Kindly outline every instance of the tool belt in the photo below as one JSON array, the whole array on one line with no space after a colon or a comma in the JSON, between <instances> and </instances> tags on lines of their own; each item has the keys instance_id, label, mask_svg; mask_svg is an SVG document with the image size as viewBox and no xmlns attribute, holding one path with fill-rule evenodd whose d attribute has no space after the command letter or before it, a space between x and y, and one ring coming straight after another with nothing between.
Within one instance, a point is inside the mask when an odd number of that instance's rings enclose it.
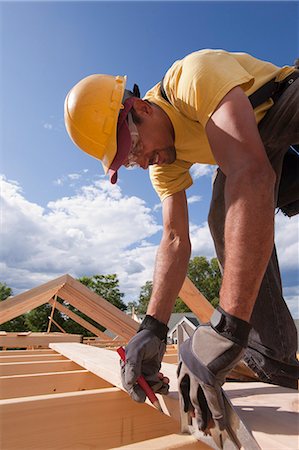
<instances>
[{"instance_id":1,"label":"tool belt","mask_svg":"<svg viewBox=\"0 0 299 450\"><path fill-rule=\"evenodd\" d=\"M286 153L284 157L278 196L278 202L277 206L283 213L285 215L289 217L293 216L299 213L299 150L298 146L291 146ZM265 102L271 98L275 104L283 93L299 76L299 71L296 66L296 70L279 83L273 79L268 82L248 97L253 109ZM285 191L286 193L291 186L292 190L297 192L297 198L293 199L291 203L281 204L280 199L284 197ZM171 104L170 100L168 98L164 88L164 76L160 85L160 90L162 98Z\"/></svg>"}]
</instances>

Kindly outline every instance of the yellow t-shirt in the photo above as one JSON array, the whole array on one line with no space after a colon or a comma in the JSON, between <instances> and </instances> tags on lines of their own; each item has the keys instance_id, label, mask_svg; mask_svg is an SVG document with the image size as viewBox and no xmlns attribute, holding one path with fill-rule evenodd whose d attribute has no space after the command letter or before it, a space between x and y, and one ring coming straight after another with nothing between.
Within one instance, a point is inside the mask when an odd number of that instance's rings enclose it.
<instances>
[{"instance_id":1,"label":"yellow t-shirt","mask_svg":"<svg viewBox=\"0 0 299 450\"><path fill-rule=\"evenodd\" d=\"M292 72L294 68L287 66L280 68L271 63L259 60L245 53L231 53L221 50L201 50L188 55L183 59L175 62L167 72L164 79L164 88L171 104L163 99L160 92L160 82L147 92L144 98L158 105L166 112L172 123L175 135L176 161L169 165L160 166L156 165L150 166L150 176L153 186L161 199L192 186L192 179L189 172L190 167L195 163L216 164L205 131L205 126L220 102L230 90L239 85L248 97L267 82L274 78L278 81L282 80ZM270 98L268 101L257 107L254 111L257 123L263 118L267 110L274 104Z\"/></svg>"}]
</instances>

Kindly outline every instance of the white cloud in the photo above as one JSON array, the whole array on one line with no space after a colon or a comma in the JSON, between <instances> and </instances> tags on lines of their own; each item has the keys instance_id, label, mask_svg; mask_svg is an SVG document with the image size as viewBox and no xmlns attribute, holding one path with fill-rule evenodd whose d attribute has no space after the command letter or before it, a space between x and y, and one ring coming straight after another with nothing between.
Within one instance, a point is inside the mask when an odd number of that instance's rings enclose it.
<instances>
[{"instance_id":1,"label":"white cloud","mask_svg":"<svg viewBox=\"0 0 299 450\"><path fill-rule=\"evenodd\" d=\"M153 212L154 210L155 212L161 210L162 208L162 203L157 203L159 204L155 204L153 208Z\"/></svg>"},{"instance_id":2,"label":"white cloud","mask_svg":"<svg viewBox=\"0 0 299 450\"><path fill-rule=\"evenodd\" d=\"M48 130L52 130L53 129L53 125L50 123L45 123L44 122L43 127Z\"/></svg>"},{"instance_id":3,"label":"white cloud","mask_svg":"<svg viewBox=\"0 0 299 450\"><path fill-rule=\"evenodd\" d=\"M30 288L65 273L69 273L74 276L90 275L98 273L117 273L121 282L121 289L133 297L138 295L140 287L152 273L156 247L147 240L161 229L142 199L135 197L125 197L118 186L111 186L108 181L101 180L89 186L82 187L77 194L50 202L45 209L26 200L19 185L2 177L3 244L1 250L1 259L3 263L1 269L2 279L16 291Z\"/></svg>"},{"instance_id":4,"label":"white cloud","mask_svg":"<svg viewBox=\"0 0 299 450\"><path fill-rule=\"evenodd\" d=\"M73 174L69 174L67 175L70 180L77 180L81 178L81 174L77 173L71 173Z\"/></svg>"},{"instance_id":5,"label":"white cloud","mask_svg":"<svg viewBox=\"0 0 299 450\"><path fill-rule=\"evenodd\" d=\"M205 222L199 226L198 225L190 224L190 235L192 246L192 256L198 255L205 256L209 259L216 256L213 243L207 222Z\"/></svg>"},{"instance_id":6,"label":"white cloud","mask_svg":"<svg viewBox=\"0 0 299 450\"><path fill-rule=\"evenodd\" d=\"M54 185L61 186L65 183L64 182L63 178L59 178L53 181L53 183Z\"/></svg>"},{"instance_id":7,"label":"white cloud","mask_svg":"<svg viewBox=\"0 0 299 450\"><path fill-rule=\"evenodd\" d=\"M283 215L282 213L277 213L275 220L275 238L280 265L285 269L295 268L299 268L299 252L298 248L299 234L299 220L298 216L292 217L291 219Z\"/></svg>"},{"instance_id":8,"label":"white cloud","mask_svg":"<svg viewBox=\"0 0 299 450\"><path fill-rule=\"evenodd\" d=\"M202 197L198 195L194 195L187 198L188 205L189 204L190 204L198 202L202 200Z\"/></svg>"},{"instance_id":9,"label":"white cloud","mask_svg":"<svg viewBox=\"0 0 299 450\"><path fill-rule=\"evenodd\" d=\"M80 188L76 194L49 202L47 209L26 200L19 184L1 177L2 187L1 191L2 201L1 209L3 213L1 249L0 281L4 281L17 292L31 288L63 274L68 273L76 277L101 273L116 273L119 277L121 290L126 293L126 300L136 299L143 284L152 279L157 245L152 243L151 238L162 229L152 212L141 198L125 196L118 185L113 186L106 180L101 179ZM284 290L286 299L294 315L298 314L298 275L296 282L294 275L298 266L298 218L289 219L280 214L276 216L276 239L281 269L291 276ZM216 255L207 222L200 225L190 224L190 233L192 245L192 256L203 255L210 259Z\"/></svg>"},{"instance_id":10,"label":"white cloud","mask_svg":"<svg viewBox=\"0 0 299 450\"><path fill-rule=\"evenodd\" d=\"M203 176L212 176L215 170L216 166L212 165L205 164L201 164L197 163L192 166L190 171L192 176L193 180L197 179Z\"/></svg>"}]
</instances>

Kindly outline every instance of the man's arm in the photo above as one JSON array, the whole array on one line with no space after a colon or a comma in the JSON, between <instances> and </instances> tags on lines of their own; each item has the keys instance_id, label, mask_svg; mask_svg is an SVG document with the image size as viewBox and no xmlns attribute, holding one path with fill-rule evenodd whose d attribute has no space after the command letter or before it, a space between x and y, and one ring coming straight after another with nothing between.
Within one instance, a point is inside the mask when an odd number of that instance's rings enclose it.
<instances>
[{"instance_id":1,"label":"man's arm","mask_svg":"<svg viewBox=\"0 0 299 450\"><path fill-rule=\"evenodd\" d=\"M188 210L185 191L181 191L167 198L163 202L163 235L156 258L152 296L148 307L147 314L166 324L168 323L175 301L186 276L191 250L189 235Z\"/></svg>"},{"instance_id":2,"label":"man's arm","mask_svg":"<svg viewBox=\"0 0 299 450\"><path fill-rule=\"evenodd\" d=\"M248 99L240 87L236 87L226 95L206 125L206 131L213 154L219 166L226 176L225 193L226 218L225 225L225 260L224 273L220 296L220 304L224 310L232 315L249 322L263 276L273 248L274 232L274 196L275 174L270 164L260 137L252 108Z\"/></svg>"}]
</instances>

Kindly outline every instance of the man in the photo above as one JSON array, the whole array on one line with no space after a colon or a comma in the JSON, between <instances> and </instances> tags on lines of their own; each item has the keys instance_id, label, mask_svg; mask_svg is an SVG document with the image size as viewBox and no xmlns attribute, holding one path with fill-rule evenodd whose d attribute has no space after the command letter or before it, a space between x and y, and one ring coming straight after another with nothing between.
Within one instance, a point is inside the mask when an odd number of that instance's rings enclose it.
<instances>
[{"instance_id":1,"label":"man","mask_svg":"<svg viewBox=\"0 0 299 450\"><path fill-rule=\"evenodd\" d=\"M121 165L130 166L136 165L149 170L152 183L162 201L163 221L163 235L157 255L154 276L153 290L147 313L138 333L131 340L126 348L126 364L122 368L123 385L136 401L144 401L145 395L136 383L137 378L142 372L155 390L163 393L167 392L167 380L158 372L165 349L168 321L176 298L186 275L191 249L188 226L188 211L185 191L193 183L188 170L195 162L219 165L213 188L213 194L209 216L209 223L219 261L223 269L223 279L220 294L220 306L213 315L210 323L198 327L191 339L182 345L178 375L179 386L186 410L196 415L200 430L206 430L211 418L222 429L225 425L220 387L229 371L242 358L250 369L263 381L297 388L298 364L296 357L297 338L295 326L282 296L280 277L274 244L274 216L284 156L290 145L299 143L299 87L298 72L292 67L278 67L243 53L231 53L221 50L201 50L175 62L167 72L162 82L153 87L142 100L135 84L133 93L125 89L125 78L97 75L85 78L70 91L65 101L65 118L68 131L75 143L82 149L101 160L113 184L117 181L117 171ZM298 186L288 189L281 195L289 202L299 201Z\"/></svg>"}]
</instances>

